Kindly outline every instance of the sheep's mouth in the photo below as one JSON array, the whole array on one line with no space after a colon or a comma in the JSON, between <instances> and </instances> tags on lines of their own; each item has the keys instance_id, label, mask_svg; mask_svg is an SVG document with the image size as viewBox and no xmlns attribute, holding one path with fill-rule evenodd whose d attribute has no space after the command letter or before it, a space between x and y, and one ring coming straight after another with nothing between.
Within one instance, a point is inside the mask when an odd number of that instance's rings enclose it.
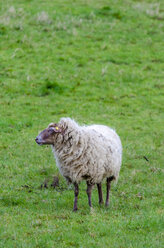
<instances>
[{"instance_id":1,"label":"sheep's mouth","mask_svg":"<svg viewBox=\"0 0 164 248\"><path fill-rule=\"evenodd\" d=\"M37 144L39 145L43 145L45 143L36 141Z\"/></svg>"},{"instance_id":2,"label":"sheep's mouth","mask_svg":"<svg viewBox=\"0 0 164 248\"><path fill-rule=\"evenodd\" d=\"M39 145L43 145L45 143L39 142L35 142Z\"/></svg>"},{"instance_id":3,"label":"sheep's mouth","mask_svg":"<svg viewBox=\"0 0 164 248\"><path fill-rule=\"evenodd\" d=\"M45 143L41 141L37 138L35 140L38 145L42 145L45 144Z\"/></svg>"},{"instance_id":4,"label":"sheep's mouth","mask_svg":"<svg viewBox=\"0 0 164 248\"><path fill-rule=\"evenodd\" d=\"M39 140L37 137L35 140L38 145L51 145L51 143L45 141Z\"/></svg>"}]
</instances>

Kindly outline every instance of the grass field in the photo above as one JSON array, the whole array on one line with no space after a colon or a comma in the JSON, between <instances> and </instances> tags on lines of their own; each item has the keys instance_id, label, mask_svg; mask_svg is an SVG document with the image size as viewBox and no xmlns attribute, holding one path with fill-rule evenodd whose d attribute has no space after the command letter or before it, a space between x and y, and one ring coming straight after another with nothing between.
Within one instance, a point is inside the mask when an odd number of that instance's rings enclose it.
<instances>
[{"instance_id":1,"label":"grass field","mask_svg":"<svg viewBox=\"0 0 164 248\"><path fill-rule=\"evenodd\" d=\"M77 247L82 248L112 247L117 248L150 248L163 247L162 239L163 223L163 172L164 156L163 152L164 138L163 132L164 118L164 55L163 51L164 43L164 2L149 0L141 1L123 0L89 0L85 1L77 0L41 0L0 0L0 19L0 248L18 247L27 248ZM60 176L60 186L57 190L50 187L53 176L59 174L50 147L38 147L34 140L40 130L44 129L51 122L57 122L62 116L70 116L82 124L98 123L108 125L116 129L121 138L123 145L123 162L119 180L117 185L112 185L110 208L99 207L97 189L93 189L93 212L88 207L85 182L80 184L79 210L76 214L72 212L74 195L72 187L68 187L64 179ZM45 179L49 179L47 190L39 188ZM105 194L105 182L102 188Z\"/></svg>"}]
</instances>

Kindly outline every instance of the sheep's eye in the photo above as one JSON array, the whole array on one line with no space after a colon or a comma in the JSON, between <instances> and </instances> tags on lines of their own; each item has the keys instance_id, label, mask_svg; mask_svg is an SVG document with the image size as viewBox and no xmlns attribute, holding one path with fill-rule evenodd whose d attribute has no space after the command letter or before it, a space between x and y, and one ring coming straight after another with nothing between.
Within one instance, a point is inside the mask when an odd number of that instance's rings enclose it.
<instances>
[{"instance_id":1,"label":"sheep's eye","mask_svg":"<svg viewBox=\"0 0 164 248\"><path fill-rule=\"evenodd\" d=\"M50 133L50 134L54 132L54 131L51 127L49 130L48 128L48 133Z\"/></svg>"}]
</instances>

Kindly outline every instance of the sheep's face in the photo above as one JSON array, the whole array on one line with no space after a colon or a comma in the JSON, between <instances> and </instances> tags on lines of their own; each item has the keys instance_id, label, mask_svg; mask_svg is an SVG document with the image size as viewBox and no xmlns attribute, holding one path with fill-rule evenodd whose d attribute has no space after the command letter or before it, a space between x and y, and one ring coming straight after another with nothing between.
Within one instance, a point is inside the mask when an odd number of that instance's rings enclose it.
<instances>
[{"instance_id":1,"label":"sheep's face","mask_svg":"<svg viewBox=\"0 0 164 248\"><path fill-rule=\"evenodd\" d=\"M50 124L49 124L48 128L47 128L40 133L36 138L35 140L37 144L42 145L53 145L56 139L58 134L61 133L62 133L62 128L57 125L59 124L52 123Z\"/></svg>"}]
</instances>

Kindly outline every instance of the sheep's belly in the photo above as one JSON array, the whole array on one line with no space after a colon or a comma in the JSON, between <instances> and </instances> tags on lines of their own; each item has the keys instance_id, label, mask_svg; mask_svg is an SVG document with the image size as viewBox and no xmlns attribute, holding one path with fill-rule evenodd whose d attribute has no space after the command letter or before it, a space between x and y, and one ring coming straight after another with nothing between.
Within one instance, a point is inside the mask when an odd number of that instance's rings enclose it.
<instances>
[{"instance_id":1,"label":"sheep's belly","mask_svg":"<svg viewBox=\"0 0 164 248\"><path fill-rule=\"evenodd\" d=\"M58 163L58 167L60 171L60 172L66 179L69 183L78 183L82 181L83 180L85 180L91 184L101 183L103 180L105 178L113 176L116 177L115 173L109 168L105 168L105 166L100 166L93 164L88 166L80 165L73 166L68 165L68 166Z\"/></svg>"}]
</instances>

